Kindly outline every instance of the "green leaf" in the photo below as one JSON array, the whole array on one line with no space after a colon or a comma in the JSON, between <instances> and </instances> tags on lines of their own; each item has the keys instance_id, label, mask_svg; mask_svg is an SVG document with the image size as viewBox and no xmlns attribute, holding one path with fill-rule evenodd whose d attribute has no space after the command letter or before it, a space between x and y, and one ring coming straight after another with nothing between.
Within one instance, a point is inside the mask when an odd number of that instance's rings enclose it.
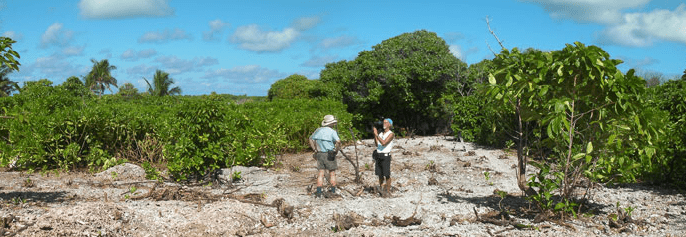
<instances>
[{"instance_id":1,"label":"green leaf","mask_svg":"<svg viewBox=\"0 0 686 237\"><path fill-rule=\"evenodd\" d=\"M574 161L578 160L584 157L585 155L586 157L586 153L579 153L575 155L572 158L573 162Z\"/></svg>"},{"instance_id":2,"label":"green leaf","mask_svg":"<svg viewBox=\"0 0 686 237\"><path fill-rule=\"evenodd\" d=\"M539 89L541 89L539 92L539 96L543 96L546 95L546 94L548 90L548 86L543 86Z\"/></svg>"},{"instance_id":3,"label":"green leaf","mask_svg":"<svg viewBox=\"0 0 686 237\"><path fill-rule=\"evenodd\" d=\"M653 156L656 152L655 148L649 147L645 149L646 155L649 157L653 157Z\"/></svg>"},{"instance_id":4,"label":"green leaf","mask_svg":"<svg viewBox=\"0 0 686 237\"><path fill-rule=\"evenodd\" d=\"M590 142L587 144L586 153L591 153L593 151L593 147L592 142Z\"/></svg>"},{"instance_id":5,"label":"green leaf","mask_svg":"<svg viewBox=\"0 0 686 237\"><path fill-rule=\"evenodd\" d=\"M614 143L616 139L617 134L616 136L616 134L612 134L608 139L608 143L606 144L610 145Z\"/></svg>"},{"instance_id":6,"label":"green leaf","mask_svg":"<svg viewBox=\"0 0 686 237\"><path fill-rule=\"evenodd\" d=\"M602 67L604 67L604 63L602 62L600 58L599 57L596 61L596 65L597 64Z\"/></svg>"},{"instance_id":7,"label":"green leaf","mask_svg":"<svg viewBox=\"0 0 686 237\"><path fill-rule=\"evenodd\" d=\"M488 78L489 78L489 82L491 85L495 85L496 84L496 80L492 73L489 73Z\"/></svg>"},{"instance_id":8,"label":"green leaf","mask_svg":"<svg viewBox=\"0 0 686 237\"><path fill-rule=\"evenodd\" d=\"M554 209L556 210L560 210L564 208L565 208L565 204L561 202L559 202L555 205Z\"/></svg>"}]
</instances>

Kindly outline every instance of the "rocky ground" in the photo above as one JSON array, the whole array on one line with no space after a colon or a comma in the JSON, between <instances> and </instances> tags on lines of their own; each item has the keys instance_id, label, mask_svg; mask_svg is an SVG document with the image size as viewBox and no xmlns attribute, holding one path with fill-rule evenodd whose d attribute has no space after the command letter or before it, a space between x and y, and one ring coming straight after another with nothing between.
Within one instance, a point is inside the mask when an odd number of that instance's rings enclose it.
<instances>
[{"instance_id":1,"label":"rocky ground","mask_svg":"<svg viewBox=\"0 0 686 237\"><path fill-rule=\"evenodd\" d=\"M83 172L31 174L10 171L0 172L0 199L3 236L266 236L554 236L686 236L686 203L684 195L672 190L638 184L615 186L598 185L589 191L588 211L576 219L543 218L523 197L516 184L515 173L516 157L511 153L455 141L452 137L397 138L393 156L392 170L394 191L391 197L383 198L376 191L377 181L371 164L372 140L363 140L343 150L352 161L359 160L361 182L356 183L353 165L339 154L339 197L315 199L312 194L316 171L311 152L279 156L277 165L269 168L239 167L223 170L212 184L186 185L168 182L160 183L146 180L143 168L130 164L119 165L97 174ZM219 184L221 180L228 180L230 174L239 172L242 179L232 183ZM507 210L509 219L501 215L500 210Z\"/></svg>"}]
</instances>

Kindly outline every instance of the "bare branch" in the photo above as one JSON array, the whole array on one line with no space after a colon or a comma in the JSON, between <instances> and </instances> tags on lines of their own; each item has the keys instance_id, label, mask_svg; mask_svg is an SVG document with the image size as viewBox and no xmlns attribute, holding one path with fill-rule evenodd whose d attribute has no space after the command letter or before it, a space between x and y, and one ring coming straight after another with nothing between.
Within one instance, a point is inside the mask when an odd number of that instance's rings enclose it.
<instances>
[{"instance_id":1,"label":"bare branch","mask_svg":"<svg viewBox=\"0 0 686 237\"><path fill-rule=\"evenodd\" d=\"M487 15L486 20L487 26L489 31L494 37L497 41L501 47L503 49L507 49L503 46L502 42L497 36L491 28L490 25L490 21L488 16ZM490 45L489 48L490 50Z\"/></svg>"},{"instance_id":2,"label":"bare branch","mask_svg":"<svg viewBox=\"0 0 686 237\"><path fill-rule=\"evenodd\" d=\"M492 52L494 56L498 56L497 55L490 46L490 43L489 45L487 40L485 40L485 41L487 45L487 46L491 52Z\"/></svg>"}]
</instances>

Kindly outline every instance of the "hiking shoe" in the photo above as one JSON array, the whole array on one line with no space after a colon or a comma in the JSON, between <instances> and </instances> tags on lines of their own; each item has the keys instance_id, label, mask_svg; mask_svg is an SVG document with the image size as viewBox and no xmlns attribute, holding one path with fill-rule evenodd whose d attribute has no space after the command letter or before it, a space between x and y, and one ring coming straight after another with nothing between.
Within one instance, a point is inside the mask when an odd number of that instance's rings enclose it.
<instances>
[{"instance_id":1,"label":"hiking shoe","mask_svg":"<svg viewBox=\"0 0 686 237\"><path fill-rule=\"evenodd\" d=\"M322 192L315 192L315 198L322 198Z\"/></svg>"},{"instance_id":2,"label":"hiking shoe","mask_svg":"<svg viewBox=\"0 0 686 237\"><path fill-rule=\"evenodd\" d=\"M388 195L387 191L382 187L376 186L378 187L375 187L376 190L379 195L383 197L387 197Z\"/></svg>"}]
</instances>

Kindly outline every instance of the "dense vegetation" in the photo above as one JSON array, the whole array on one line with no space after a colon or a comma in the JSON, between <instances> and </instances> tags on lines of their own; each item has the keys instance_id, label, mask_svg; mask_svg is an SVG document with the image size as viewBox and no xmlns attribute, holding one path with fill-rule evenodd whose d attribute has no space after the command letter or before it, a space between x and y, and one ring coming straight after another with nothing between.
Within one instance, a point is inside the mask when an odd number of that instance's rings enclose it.
<instances>
[{"instance_id":1,"label":"dense vegetation","mask_svg":"<svg viewBox=\"0 0 686 237\"><path fill-rule=\"evenodd\" d=\"M343 104L335 101L283 100L271 102L250 102L236 105L236 97L215 95L205 96L141 96L134 98L117 95L96 96L77 80L68 80L63 84L55 86L48 80L26 83L19 94L0 98L0 106L4 115L0 128L4 133L0 157L3 166L10 164L21 169L37 169L46 170L55 168L70 169L85 167L98 170L126 161L139 163L166 164L174 179L180 180L201 175L217 168L239 165L273 165L277 154L304 150L308 147L306 140L326 113L336 114L341 128L351 127L352 115L346 112ZM351 133L342 131L341 137L350 141Z\"/></svg>"},{"instance_id":2,"label":"dense vegetation","mask_svg":"<svg viewBox=\"0 0 686 237\"><path fill-rule=\"evenodd\" d=\"M468 65L451 54L445 41L432 32L419 31L396 36L373 46L371 51L363 51L353 60L327 64L317 81L295 74L274 83L265 98L229 95L182 96L168 73L157 70L146 92L140 93L131 83L121 86L118 93L105 95L105 90L117 86L109 71L116 69L105 60L93 61L93 68L83 82L77 77L71 77L58 86L46 79L26 83L20 88L6 79L6 96L0 98L1 165L36 170L88 168L98 170L126 161L140 163L155 175L157 168L166 168L175 180L197 178L218 168L236 165L273 166L277 154L307 150L306 140L325 114L334 114L339 120L340 134L344 140L351 140L348 128L364 132L370 128L370 123L384 117L392 117L400 136L416 134L461 134L466 140L489 146L514 148L518 157L518 185L541 209L574 214L578 197L574 196L574 189L590 182L616 183L641 181L668 184L682 189L686 187L686 75L672 80L643 79L633 69L623 72L617 68L622 63L597 46L587 46L577 42L555 51L504 49L492 59ZM16 51L4 59L1 79L18 66ZM532 164L538 168L536 173L527 173L526 164ZM3 47L11 52L11 41L3 39Z\"/></svg>"},{"instance_id":3,"label":"dense vegetation","mask_svg":"<svg viewBox=\"0 0 686 237\"><path fill-rule=\"evenodd\" d=\"M322 82L332 88L327 96L342 101L347 105L350 112L360 116L355 122L361 126L366 126L384 117L390 117L397 121L394 126L407 128L420 134L434 134L438 132L445 132L449 129L452 115L448 102L455 90L469 84L466 80L467 65L450 53L449 46L433 32L419 31L411 33L406 33L386 40L372 47L373 50L360 52L355 60L327 64L320 77Z\"/></svg>"}]
</instances>

